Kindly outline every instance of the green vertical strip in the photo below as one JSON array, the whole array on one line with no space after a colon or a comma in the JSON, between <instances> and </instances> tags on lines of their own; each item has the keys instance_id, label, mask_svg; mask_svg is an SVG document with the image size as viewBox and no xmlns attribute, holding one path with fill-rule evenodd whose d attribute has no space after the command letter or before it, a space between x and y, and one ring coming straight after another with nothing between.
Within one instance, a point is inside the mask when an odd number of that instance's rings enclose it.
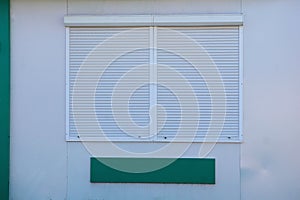
<instances>
[{"instance_id":1,"label":"green vertical strip","mask_svg":"<svg viewBox=\"0 0 300 200\"><path fill-rule=\"evenodd\" d=\"M10 123L10 0L0 0L0 200L9 200L9 145Z\"/></svg>"}]
</instances>

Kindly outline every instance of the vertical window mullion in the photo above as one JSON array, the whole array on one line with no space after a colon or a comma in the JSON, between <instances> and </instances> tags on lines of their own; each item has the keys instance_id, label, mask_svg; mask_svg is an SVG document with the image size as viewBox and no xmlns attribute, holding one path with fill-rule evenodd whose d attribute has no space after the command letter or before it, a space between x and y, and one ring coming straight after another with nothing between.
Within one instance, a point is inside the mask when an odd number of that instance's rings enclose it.
<instances>
[{"instance_id":1,"label":"vertical window mullion","mask_svg":"<svg viewBox=\"0 0 300 200\"><path fill-rule=\"evenodd\" d=\"M153 27L153 33L154 31L153 38L153 54L154 60L153 71L154 71L153 75L154 89L154 104L155 102L154 106L155 110L154 114L155 130L154 139L157 140L157 136L158 132L157 123L158 119L157 114L157 96L158 78L157 69L158 65L157 60L157 27Z\"/></svg>"},{"instance_id":2,"label":"vertical window mullion","mask_svg":"<svg viewBox=\"0 0 300 200\"><path fill-rule=\"evenodd\" d=\"M150 62L149 66L150 68L150 72L149 77L150 75L150 112L150 136L152 140L157 140L157 48L156 50L157 44L156 36L157 34L156 27L150 27L150 42L149 40L150 46L149 44L150 50Z\"/></svg>"}]
</instances>

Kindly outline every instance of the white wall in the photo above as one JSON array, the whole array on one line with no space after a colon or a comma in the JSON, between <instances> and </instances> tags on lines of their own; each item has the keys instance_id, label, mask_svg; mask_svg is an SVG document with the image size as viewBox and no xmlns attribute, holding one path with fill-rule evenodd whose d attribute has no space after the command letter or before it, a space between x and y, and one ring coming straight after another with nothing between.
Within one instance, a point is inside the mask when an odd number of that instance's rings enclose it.
<instances>
[{"instance_id":1,"label":"white wall","mask_svg":"<svg viewBox=\"0 0 300 200\"><path fill-rule=\"evenodd\" d=\"M240 186L239 167L237 159L239 156L240 150L239 145L229 146L230 145L219 146L209 155L212 157L217 157L216 162L216 177L217 185L211 185L165 184L90 184L89 181L89 155L83 146L73 143L69 144L68 169L68 199L98 199L112 200L117 199L141 199L145 200L162 199L193 199L221 199L225 197L234 200L239 199L240 195L239 190ZM198 152L199 149L195 144L183 157L194 155Z\"/></svg>"},{"instance_id":2,"label":"white wall","mask_svg":"<svg viewBox=\"0 0 300 200\"><path fill-rule=\"evenodd\" d=\"M300 63L298 59L300 42L299 35L300 1L294 0L261 1L255 0L240 1L236 0L218 0L206 1L190 0L186 1L180 0L143 1L133 0L98 0L67 0L12 0L12 38L12 92L11 164L10 193L11 199L59 199L130 199L134 198L147 199L237 199L250 200L254 199L295 200L300 199L299 173L300 161L297 157L297 147L300 136L300 127L297 122L300 118ZM89 154L80 143L67 143L64 138L65 126L65 37L63 16L67 14L182 14L205 13L241 13L245 15L244 34L244 142L241 146L241 179L242 191L240 195L240 145L220 144L208 155L217 159L217 184L213 186L197 185L128 184L89 184ZM197 145L194 145L184 156L196 156Z\"/></svg>"},{"instance_id":3,"label":"white wall","mask_svg":"<svg viewBox=\"0 0 300 200\"><path fill-rule=\"evenodd\" d=\"M214 13L240 13L241 9L241 2L238 0L200 0L202 1L196 0L147 0L149 1L133 0L92 0L87 1L79 0L69 0L68 5L68 14L109 14L107 15L116 14L180 14L185 14Z\"/></svg>"},{"instance_id":4,"label":"white wall","mask_svg":"<svg viewBox=\"0 0 300 200\"><path fill-rule=\"evenodd\" d=\"M300 1L296 0L282 0L270 1L248 0L243 3L243 13L245 14L244 51L244 112L244 131L245 141L242 146L242 200L265 199L275 199L281 200L285 199L294 200L300 199L300 187L299 183L300 175L299 143L300 139L300 62L299 57L300 37L300 28L299 24L300 14Z\"/></svg>"},{"instance_id":5,"label":"white wall","mask_svg":"<svg viewBox=\"0 0 300 200\"><path fill-rule=\"evenodd\" d=\"M58 0L44 1L35 0L25 1L22 0L18 1L12 0L11 5L11 74L11 140L10 187L10 197L15 200L28 199L64 199L66 194L67 182L67 148L64 138L65 117L64 116L64 94L65 96L64 86L65 82L64 77L65 71L64 67L65 53L65 29L60 25L63 19L63 15L66 11L66 3Z\"/></svg>"}]
</instances>

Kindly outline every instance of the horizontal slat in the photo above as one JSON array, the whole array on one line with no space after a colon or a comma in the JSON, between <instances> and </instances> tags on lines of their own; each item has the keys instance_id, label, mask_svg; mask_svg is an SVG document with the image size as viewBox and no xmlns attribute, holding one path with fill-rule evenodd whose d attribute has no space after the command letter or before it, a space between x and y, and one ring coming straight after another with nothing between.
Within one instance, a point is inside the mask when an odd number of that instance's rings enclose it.
<instances>
[{"instance_id":1,"label":"horizontal slat","mask_svg":"<svg viewBox=\"0 0 300 200\"><path fill-rule=\"evenodd\" d=\"M172 139L176 136L179 126L183 124L181 138L183 140L193 137L190 133L194 131L195 120L199 122L196 138L200 140L218 137L225 140L237 140L239 136L239 41L239 32L237 26L225 26L215 27L178 27L158 28L157 37L157 66L152 66L157 68L157 83L176 90L177 99L168 91L157 88L157 101L165 110L166 116L160 115L156 117L158 126L163 126L158 136L158 140ZM69 72L68 76L69 84L69 137L77 137L79 129L81 137L104 140L99 137L100 126L111 139L116 141L139 140L122 132L115 121L111 105L120 107L129 106L129 114L126 109L116 111L119 123L126 123L129 115L134 123L148 126L150 121L150 93L154 91L148 87L138 91L135 97L130 94L130 102L124 98L128 96L128 89L136 86L137 82L146 84L150 82L150 59L154 59L150 49L145 48L126 53L107 64L107 58L114 57L117 47L120 52L139 46L148 46L152 40L150 36L150 29L144 27L132 32L131 28L86 27L70 28L69 36ZM188 44L179 40L173 35L164 30L178 32L194 40L194 44ZM193 66L187 61L171 52L165 51L169 48L175 51L179 51L185 55L189 55L197 65ZM186 78L187 82L196 94L191 94L181 82L177 80L179 74ZM177 102L180 95L187 98L196 96L198 109L195 115L195 106L192 100L186 100L186 102ZM145 129L138 134L143 137L150 135L150 128ZM122 127L129 131L135 132L137 128L129 124ZM124 33L114 41L114 37L125 31L131 32L131 40ZM195 49L195 45L205 49L206 53L199 55L199 49ZM110 40L110 45L105 47L105 51L101 48L101 44ZM112 95L117 86L118 92L112 105ZM123 85L117 84L125 76L128 81ZM125 74L133 69L140 69L139 73ZM90 120L92 116L97 116L99 124ZM178 75L170 74L170 69L177 71ZM191 114L182 118L183 111ZM218 129L224 122L223 129ZM208 127L214 123L216 127ZM224 85L219 85L220 79ZM209 136L205 135L209 129ZM162 66L169 66L172 68L166 68ZM99 72L105 69L104 73Z\"/></svg>"}]
</instances>

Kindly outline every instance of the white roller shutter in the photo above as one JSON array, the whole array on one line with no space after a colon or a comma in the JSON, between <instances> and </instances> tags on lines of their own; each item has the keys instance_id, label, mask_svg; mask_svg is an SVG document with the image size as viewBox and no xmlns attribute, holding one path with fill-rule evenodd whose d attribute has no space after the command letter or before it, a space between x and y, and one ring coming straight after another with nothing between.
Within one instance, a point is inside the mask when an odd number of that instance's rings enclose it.
<instances>
[{"instance_id":1,"label":"white roller shutter","mask_svg":"<svg viewBox=\"0 0 300 200\"><path fill-rule=\"evenodd\" d=\"M241 65L240 26L199 26L165 27L115 27L67 27L67 140L83 140L140 141L222 141L227 142L240 141L241 137Z\"/></svg>"},{"instance_id":2,"label":"white roller shutter","mask_svg":"<svg viewBox=\"0 0 300 200\"><path fill-rule=\"evenodd\" d=\"M185 126L180 130L184 132L180 136L183 141L188 140L192 137L199 141L210 140L234 141L239 140L239 90L240 86L239 73L239 26L221 26L219 27L168 27L168 29L160 28L157 29L158 65L158 83L167 86L158 88L158 104L162 104L169 114L165 120L165 116L158 116L158 124L165 124L163 129L159 134L161 140L165 139L169 140L175 137L181 125ZM178 76L183 76L185 85L178 81ZM185 101L179 101L178 96L185 96ZM167 87L172 87L174 91L168 91ZM186 114L182 115L184 109ZM175 89L178 94L174 94Z\"/></svg>"},{"instance_id":3,"label":"white roller shutter","mask_svg":"<svg viewBox=\"0 0 300 200\"><path fill-rule=\"evenodd\" d=\"M106 137L111 140L125 140L132 139L130 135L141 137L148 136L149 132L147 128L136 130L132 124L127 123L128 117L132 117L137 124L143 125L148 121L149 99L149 85L140 85L143 87L137 88L138 94L132 93L131 99L128 99L127 88L132 87L139 82L144 82L149 83L149 28L138 28L133 31L129 28L79 28L71 27L68 34L69 64L67 72L68 80L68 85L67 89L69 92L68 97L68 137L72 139L77 138L91 140L102 140ZM128 116L128 112L124 108L129 108L130 116ZM120 84L121 78L125 83ZM120 108L115 110L113 108Z\"/></svg>"}]
</instances>

